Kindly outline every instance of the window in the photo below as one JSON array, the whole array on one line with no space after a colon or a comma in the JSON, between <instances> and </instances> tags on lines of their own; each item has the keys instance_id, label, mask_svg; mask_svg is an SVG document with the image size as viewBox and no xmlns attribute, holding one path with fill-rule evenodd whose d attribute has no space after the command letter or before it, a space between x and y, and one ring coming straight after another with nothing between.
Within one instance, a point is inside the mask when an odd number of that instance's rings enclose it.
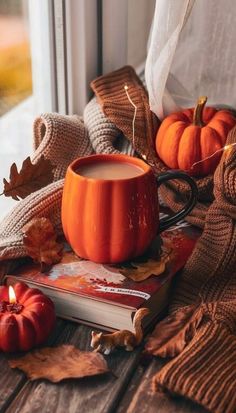
<instances>
[{"instance_id":1,"label":"window","mask_svg":"<svg viewBox=\"0 0 236 413\"><path fill-rule=\"evenodd\" d=\"M1 162L0 175L0 183L3 177L8 178L10 166L14 161L20 168L22 160L32 153L32 125L34 118L44 112L57 111L62 114L83 113L83 108L91 97L92 93L89 86L90 81L98 75L118 68L126 64L130 64L143 71L146 52L146 46L154 10L154 0L0 0L0 91L0 133L1 139L0 158ZM8 97L1 87L3 79L2 70L6 70L6 77L8 82L13 78L2 58L3 54L2 44L3 40L15 40L15 62L21 62L15 70L15 88L9 88ZM0 197L0 220L15 201L7 198ZM10 26L15 18L16 23L13 31ZM1 24L5 18L5 25Z\"/></svg>"},{"instance_id":2,"label":"window","mask_svg":"<svg viewBox=\"0 0 236 413\"><path fill-rule=\"evenodd\" d=\"M0 64L0 116L1 116L27 97L32 94L32 85L31 62L29 35L28 15L27 4L25 1L18 1L9 0L8 2L0 0L0 51L1 55Z\"/></svg>"}]
</instances>

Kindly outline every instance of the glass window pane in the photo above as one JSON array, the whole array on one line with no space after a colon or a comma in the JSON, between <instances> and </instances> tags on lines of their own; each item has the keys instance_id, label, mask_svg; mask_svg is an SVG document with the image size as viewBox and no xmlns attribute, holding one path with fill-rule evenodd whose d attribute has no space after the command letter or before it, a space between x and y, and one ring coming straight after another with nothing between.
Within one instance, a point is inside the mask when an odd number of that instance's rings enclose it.
<instances>
[{"instance_id":1,"label":"glass window pane","mask_svg":"<svg viewBox=\"0 0 236 413\"><path fill-rule=\"evenodd\" d=\"M1 139L0 154L0 194L3 189L3 177L8 180L11 163L15 162L20 170L22 162L32 151L32 124L34 116L34 109L32 89L31 59L29 29L28 6L28 0L0 0L0 135ZM9 210L16 202L9 197L0 196L0 220L6 215Z\"/></svg>"},{"instance_id":2,"label":"glass window pane","mask_svg":"<svg viewBox=\"0 0 236 413\"><path fill-rule=\"evenodd\" d=\"M28 21L28 2L25 0L0 0L0 116L1 116L22 101L32 93L31 57L30 54L29 28Z\"/></svg>"}]
</instances>

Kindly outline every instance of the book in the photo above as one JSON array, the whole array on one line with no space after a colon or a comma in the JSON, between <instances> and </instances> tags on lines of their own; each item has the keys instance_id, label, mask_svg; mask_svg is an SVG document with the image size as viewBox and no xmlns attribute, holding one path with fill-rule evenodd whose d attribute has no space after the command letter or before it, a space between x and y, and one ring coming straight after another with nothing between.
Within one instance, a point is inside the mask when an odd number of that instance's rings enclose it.
<instances>
[{"instance_id":1,"label":"book","mask_svg":"<svg viewBox=\"0 0 236 413\"><path fill-rule=\"evenodd\" d=\"M196 242L201 232L187 223L183 222L173 228L162 233L161 237L157 238L147 253L143 256L130 262L119 265L104 265L81 259L75 255L68 245L65 249L61 262L51 267L47 273L41 273L37 264L28 263L18 268L16 273L5 276L4 282L8 285L13 285L20 280L33 288L38 288L51 298L55 305L57 316L110 331L118 329L126 329L133 331L132 319L136 310L142 307L150 308L150 314L144 318L143 323L144 330L148 328L167 305L172 278L183 266L191 253Z\"/></svg>"}]
</instances>

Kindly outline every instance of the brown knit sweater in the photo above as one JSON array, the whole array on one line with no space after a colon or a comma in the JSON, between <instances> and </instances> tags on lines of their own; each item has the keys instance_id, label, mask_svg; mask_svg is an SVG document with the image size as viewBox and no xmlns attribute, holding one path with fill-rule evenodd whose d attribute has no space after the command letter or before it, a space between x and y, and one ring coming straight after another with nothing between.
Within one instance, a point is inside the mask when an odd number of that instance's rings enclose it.
<instances>
[{"instance_id":1,"label":"brown knit sweater","mask_svg":"<svg viewBox=\"0 0 236 413\"><path fill-rule=\"evenodd\" d=\"M214 190L215 200L209 209L206 218L205 229L183 271L175 291L173 300L170 307L170 316L157 325L146 346L147 352L164 357L175 356L153 379L156 388L163 388L190 398L203 405L213 413L236 413L236 407L236 151L234 147L225 152L214 176ZM229 133L228 144L236 142L236 127Z\"/></svg>"}]
</instances>

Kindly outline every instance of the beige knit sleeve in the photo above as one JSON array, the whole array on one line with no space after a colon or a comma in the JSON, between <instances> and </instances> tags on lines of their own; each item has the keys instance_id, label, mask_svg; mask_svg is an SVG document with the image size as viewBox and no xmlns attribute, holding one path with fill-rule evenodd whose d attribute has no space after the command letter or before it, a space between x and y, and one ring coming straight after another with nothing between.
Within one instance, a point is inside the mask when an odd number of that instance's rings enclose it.
<instances>
[{"instance_id":1,"label":"beige knit sleeve","mask_svg":"<svg viewBox=\"0 0 236 413\"><path fill-rule=\"evenodd\" d=\"M38 160L43 154L46 159L50 159L55 168L54 171L54 181L64 177L68 166L72 161L78 157L85 156L91 154L93 151L89 137L87 128L85 126L82 118L76 115L70 116L64 116L54 113L46 113L48 114L43 114L35 119L33 127L34 135L34 145L35 151L32 157L32 162L36 164Z\"/></svg>"},{"instance_id":2,"label":"beige knit sleeve","mask_svg":"<svg viewBox=\"0 0 236 413\"><path fill-rule=\"evenodd\" d=\"M89 137L93 148L96 153L120 153L114 146L117 138L121 132L119 130L103 113L101 107L98 103L95 96L86 106L84 112L84 122L88 131Z\"/></svg>"},{"instance_id":3,"label":"beige knit sleeve","mask_svg":"<svg viewBox=\"0 0 236 413\"><path fill-rule=\"evenodd\" d=\"M105 153L113 153L118 152L113 145L120 132L106 117L102 112L95 98L86 106L84 114L85 124L81 117L75 115L71 116L64 116L54 113L48 113L36 118L33 126L34 132L34 143L35 151L32 157L32 162L36 164L41 155L44 155L46 159L50 159L55 168L54 173L54 181L57 181L34 193L18 203L8 215L0 224L0 261L10 259L22 257L26 255L22 240L22 227L33 218L38 217L46 217L50 219L58 234L62 232L61 221L61 202L63 186L63 180L68 166L74 159L91 154L93 151Z\"/></svg>"},{"instance_id":4,"label":"beige knit sleeve","mask_svg":"<svg viewBox=\"0 0 236 413\"><path fill-rule=\"evenodd\" d=\"M88 132L81 117L75 115L71 116L64 116L54 113L48 113L36 118L33 126L35 151L32 157L32 162L36 164L38 160L43 154L46 159L50 159L55 168L54 171L54 180L55 182L33 193L23 200L18 202L11 212L6 216L0 224L0 260L18 258L26 255L22 240L22 229L25 224L35 217L46 217L50 219L58 234L62 232L60 215L62 194L64 178L68 166L75 158L91 154L93 150L89 139Z\"/></svg>"},{"instance_id":5,"label":"beige knit sleeve","mask_svg":"<svg viewBox=\"0 0 236 413\"><path fill-rule=\"evenodd\" d=\"M64 179L62 179L47 186L33 193L23 200L19 202L0 224L0 261L8 259L12 259L22 257L27 255L22 241L22 229L25 224L35 217L44 217L49 218L58 234L62 233L61 221L61 217L60 215L62 194Z\"/></svg>"}]
</instances>

